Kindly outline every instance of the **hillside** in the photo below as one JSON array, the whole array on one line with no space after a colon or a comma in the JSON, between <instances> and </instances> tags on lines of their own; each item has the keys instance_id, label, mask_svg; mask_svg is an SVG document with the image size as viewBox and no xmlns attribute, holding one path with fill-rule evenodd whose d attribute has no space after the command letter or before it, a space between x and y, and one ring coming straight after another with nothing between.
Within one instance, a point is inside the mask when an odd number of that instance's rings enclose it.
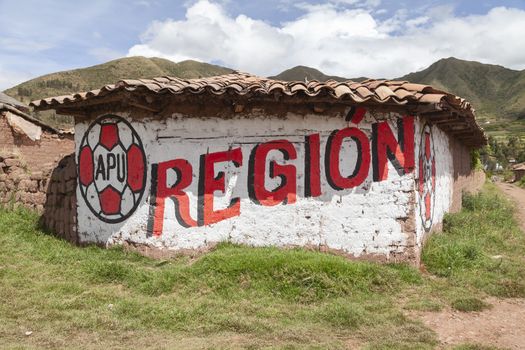
<instances>
[{"instance_id":1,"label":"hillside","mask_svg":"<svg viewBox=\"0 0 525 350\"><path fill-rule=\"evenodd\" d=\"M399 79L430 85L450 92L465 98L473 104L477 111L477 115L480 122L489 134L499 136L514 134L523 137L525 133L525 71L517 71L496 65L484 64L477 62L461 60L454 58L446 58L438 61L422 71L405 75Z\"/></svg>"},{"instance_id":2,"label":"hillside","mask_svg":"<svg viewBox=\"0 0 525 350\"><path fill-rule=\"evenodd\" d=\"M229 73L233 70L223 67L189 60L176 63L162 58L127 57L90 67L54 73L42 76L17 85L5 91L9 95L26 103L32 100L52 96L62 95L76 92L96 89L106 84L114 83L122 79L150 78L168 75L186 78L203 77Z\"/></svg>"},{"instance_id":3,"label":"hillside","mask_svg":"<svg viewBox=\"0 0 525 350\"><path fill-rule=\"evenodd\" d=\"M52 96L56 96L96 89L104 85L114 83L122 79L152 78L169 75L184 78L196 78L231 73L232 69L200 62L188 60L177 63L161 58L149 58L137 56L118 59L90 67L54 73L38 77L5 90L7 94L23 102L28 103L33 100ZM36 117L53 126L61 128L71 128L72 120L69 116L56 115L54 111L35 112Z\"/></svg>"},{"instance_id":4,"label":"hillside","mask_svg":"<svg viewBox=\"0 0 525 350\"><path fill-rule=\"evenodd\" d=\"M268 77L274 79L288 81L296 81L313 80L324 81L332 79L338 81L345 81L349 79L337 76L329 76L314 68L309 67L305 66L297 66L286 70L274 76Z\"/></svg>"},{"instance_id":5,"label":"hillside","mask_svg":"<svg viewBox=\"0 0 525 350\"><path fill-rule=\"evenodd\" d=\"M477 62L460 60L455 58L446 58L438 61L422 71L405 75L399 79L428 84L464 97L473 103L480 114L496 114L507 117L525 117L525 71L518 71L495 65L485 64Z\"/></svg>"}]
</instances>

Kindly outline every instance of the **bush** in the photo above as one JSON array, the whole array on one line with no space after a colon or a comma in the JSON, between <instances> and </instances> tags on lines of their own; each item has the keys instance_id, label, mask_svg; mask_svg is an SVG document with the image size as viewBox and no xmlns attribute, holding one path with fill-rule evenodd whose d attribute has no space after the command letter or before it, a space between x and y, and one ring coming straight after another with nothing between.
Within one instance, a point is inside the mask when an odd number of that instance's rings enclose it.
<instances>
[{"instance_id":1,"label":"bush","mask_svg":"<svg viewBox=\"0 0 525 350\"><path fill-rule=\"evenodd\" d=\"M455 309L459 311L466 312L481 311L490 307L490 305L477 298L461 298L454 300L451 304L451 306Z\"/></svg>"}]
</instances>

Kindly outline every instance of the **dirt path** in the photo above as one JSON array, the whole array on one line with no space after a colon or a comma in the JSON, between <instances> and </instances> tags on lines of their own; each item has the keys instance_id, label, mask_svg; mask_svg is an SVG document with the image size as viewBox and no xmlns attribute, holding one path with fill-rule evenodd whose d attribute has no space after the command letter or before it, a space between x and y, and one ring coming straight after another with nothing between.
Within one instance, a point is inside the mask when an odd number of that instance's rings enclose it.
<instances>
[{"instance_id":1,"label":"dirt path","mask_svg":"<svg viewBox=\"0 0 525 350\"><path fill-rule=\"evenodd\" d=\"M432 329L437 333L443 348L448 349L450 346L462 344L478 344L488 346L494 346L505 349L525 349L525 299L501 299L491 298L486 301L492 305L492 308L486 311L465 313L449 309L438 312L425 312L416 314L423 322L427 326Z\"/></svg>"},{"instance_id":2,"label":"dirt path","mask_svg":"<svg viewBox=\"0 0 525 350\"><path fill-rule=\"evenodd\" d=\"M522 189L514 185L507 183L500 182L496 183L497 187L515 202L517 206L517 212L519 220L524 231L525 229L525 189Z\"/></svg>"},{"instance_id":3,"label":"dirt path","mask_svg":"<svg viewBox=\"0 0 525 350\"><path fill-rule=\"evenodd\" d=\"M525 299L503 299L491 298L486 301L492 305L491 309L481 312L466 313L448 309L438 312L415 313L425 324L437 333L443 348L447 348L453 345L464 344L477 344L507 349L525 349ZM509 197L517 203L517 216L525 233L525 190L508 183L497 183L498 188Z\"/></svg>"}]
</instances>

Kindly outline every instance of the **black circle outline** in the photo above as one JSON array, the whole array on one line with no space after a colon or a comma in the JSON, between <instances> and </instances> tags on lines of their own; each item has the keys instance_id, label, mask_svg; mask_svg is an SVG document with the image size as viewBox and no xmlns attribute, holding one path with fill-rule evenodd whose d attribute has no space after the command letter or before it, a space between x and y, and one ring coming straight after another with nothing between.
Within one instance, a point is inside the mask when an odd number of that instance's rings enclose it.
<instances>
[{"instance_id":1,"label":"black circle outline","mask_svg":"<svg viewBox=\"0 0 525 350\"><path fill-rule=\"evenodd\" d=\"M433 224L435 205L435 188L434 191L432 201L432 209L429 228L428 226L428 229L425 224L426 221L423 217L421 210L421 198L419 198L419 215L423 225L425 232L429 232L432 228ZM423 128L422 131L420 140L419 151L419 157L421 158L422 153L423 137L425 133L425 131L428 125L430 135L431 143L432 153L435 159L435 153L433 135L432 128L432 124L428 123L426 123ZM418 194L419 196L419 190L418 192L417 190ZM419 162L418 160L418 164L419 166Z\"/></svg>"},{"instance_id":2,"label":"black circle outline","mask_svg":"<svg viewBox=\"0 0 525 350\"><path fill-rule=\"evenodd\" d=\"M106 114L99 117L91 123L86 132L85 132L80 144L79 149L85 144L90 145L87 141L87 137L89 133L95 125L101 125L103 120L108 119L112 119L117 120L117 123L122 122L128 126L132 133L132 143L138 144L138 146L143 156L144 162L144 178L142 189L141 187L139 196L134 205L128 213L117 219L112 219L101 216L92 206L87 198L87 186L83 186L80 182L79 175L80 177L80 158L79 160L80 152L77 158L77 179L82 197L90 210L97 218L106 223L119 223L129 218L136 210L141 202L142 198L144 194L147 182L147 161L146 156L142 142L137 132L127 120L120 116L112 114ZM135 193L131 190L133 197L135 197ZM126 179L126 187L128 185ZM93 151L96 146L91 150ZM98 142L100 143L100 138ZM85 190L82 188L85 187Z\"/></svg>"}]
</instances>

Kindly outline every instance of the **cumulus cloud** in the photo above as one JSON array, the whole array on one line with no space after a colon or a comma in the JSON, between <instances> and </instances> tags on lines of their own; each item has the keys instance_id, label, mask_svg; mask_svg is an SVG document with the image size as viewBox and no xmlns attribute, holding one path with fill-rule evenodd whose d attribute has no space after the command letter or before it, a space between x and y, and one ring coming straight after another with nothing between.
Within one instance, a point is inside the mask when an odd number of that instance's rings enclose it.
<instances>
[{"instance_id":1,"label":"cumulus cloud","mask_svg":"<svg viewBox=\"0 0 525 350\"><path fill-rule=\"evenodd\" d=\"M306 65L318 68L327 73L345 76L395 77L424 68L440 58L454 56L459 58L499 64L518 69L525 69L525 41L522 36L525 31L525 10L501 7L494 8L484 15L455 16L448 8L435 8L425 16L415 17L404 11L399 11L388 18L380 20L375 17L380 11L377 7L381 1L371 0L358 2L369 6L347 8L340 4L345 2L356 4L355 0L342 0L329 2L322 5L303 5L304 13L294 20L276 25L242 15L234 17L228 14L221 4L203 0L199 0L188 7L184 19L153 22L141 37L141 43L129 48L128 55L158 56L177 61L188 59L219 63L241 70L261 75L271 75L296 65Z\"/></svg>"}]
</instances>

